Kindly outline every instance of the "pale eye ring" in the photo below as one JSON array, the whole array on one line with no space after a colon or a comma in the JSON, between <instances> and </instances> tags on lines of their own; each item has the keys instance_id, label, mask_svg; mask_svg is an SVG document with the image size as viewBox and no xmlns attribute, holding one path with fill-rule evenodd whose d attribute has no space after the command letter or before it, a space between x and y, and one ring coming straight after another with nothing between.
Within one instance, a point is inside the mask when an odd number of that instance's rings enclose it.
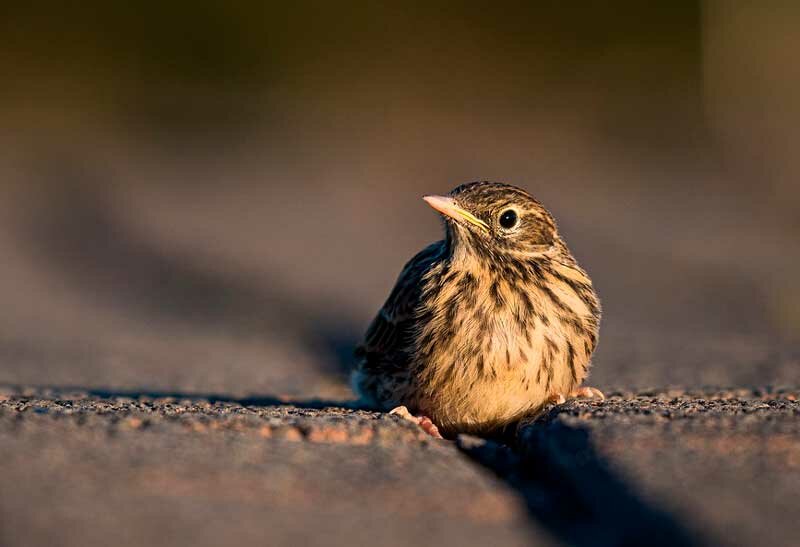
<instances>
[{"instance_id":1,"label":"pale eye ring","mask_svg":"<svg viewBox=\"0 0 800 547\"><path fill-rule=\"evenodd\" d=\"M502 212L499 217L498 222L500 226L504 229L508 230L512 229L517 226L519 222L519 218L517 212L513 209L507 209Z\"/></svg>"}]
</instances>

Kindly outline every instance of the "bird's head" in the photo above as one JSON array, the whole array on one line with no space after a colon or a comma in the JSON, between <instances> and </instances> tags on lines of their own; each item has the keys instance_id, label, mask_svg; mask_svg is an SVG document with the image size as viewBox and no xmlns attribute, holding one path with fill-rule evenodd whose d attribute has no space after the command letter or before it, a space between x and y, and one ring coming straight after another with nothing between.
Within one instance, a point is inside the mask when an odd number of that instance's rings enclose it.
<instances>
[{"instance_id":1,"label":"bird's head","mask_svg":"<svg viewBox=\"0 0 800 547\"><path fill-rule=\"evenodd\" d=\"M442 214L445 220L448 243L457 248L464 246L471 250L531 257L549 255L558 252L560 240L554 218L540 203L524 190L507 184L488 182L475 182L460 185L445 196L430 195L423 198L429 205Z\"/></svg>"}]
</instances>

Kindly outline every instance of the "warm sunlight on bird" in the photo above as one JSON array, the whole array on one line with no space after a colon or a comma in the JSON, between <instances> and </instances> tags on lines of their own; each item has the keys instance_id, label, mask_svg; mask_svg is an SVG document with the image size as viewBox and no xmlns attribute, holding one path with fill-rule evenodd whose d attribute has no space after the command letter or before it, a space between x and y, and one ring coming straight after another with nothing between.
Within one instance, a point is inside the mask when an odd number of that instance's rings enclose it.
<instances>
[{"instance_id":1,"label":"warm sunlight on bird","mask_svg":"<svg viewBox=\"0 0 800 547\"><path fill-rule=\"evenodd\" d=\"M526 191L505 183L478 182L461 185L445 196L426 196L424 200L444 217L446 238L427 247L406 263L388 299L367 330L363 344L357 350L358 362L352 376L353 387L366 405L395 412L415 421L431 434L484 433L497 430L541 409L547 402L560 402L570 397L603 397L596 388L580 387L588 373L591 357L597 343L600 317L600 304L588 275L578 264L561 238L552 215Z\"/></svg>"}]
</instances>

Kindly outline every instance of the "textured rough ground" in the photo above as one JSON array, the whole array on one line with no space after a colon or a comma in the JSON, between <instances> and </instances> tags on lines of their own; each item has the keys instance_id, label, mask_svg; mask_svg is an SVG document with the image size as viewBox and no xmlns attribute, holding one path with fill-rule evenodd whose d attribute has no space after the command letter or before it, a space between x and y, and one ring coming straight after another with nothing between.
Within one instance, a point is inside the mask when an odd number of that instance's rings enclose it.
<instances>
[{"instance_id":1,"label":"textured rough ground","mask_svg":"<svg viewBox=\"0 0 800 547\"><path fill-rule=\"evenodd\" d=\"M291 404L269 399L225 400L221 398L10 388L0 389L0 545L93 545L102 543L167 545L178 544L218 545L243 543L345 545L433 543L459 545L685 543L789 545L795 543L793 525L800 517L796 496L800 482L800 393L790 390L617 393L604 403L573 402L554 409L499 441L460 437L455 443L431 440L411 425L389 415L329 406L323 401Z\"/></svg>"},{"instance_id":2,"label":"textured rough ground","mask_svg":"<svg viewBox=\"0 0 800 547\"><path fill-rule=\"evenodd\" d=\"M604 403L571 402L555 409L519 430L514 454L494 443L471 442L467 452L496 471L525 495L539 520L565 540L585 544L674 544L697 543L732 545L796 545L795 523L800 516L795 494L800 486L800 406L797 390L753 390L659 391L614 394Z\"/></svg>"},{"instance_id":3,"label":"textured rough ground","mask_svg":"<svg viewBox=\"0 0 800 547\"><path fill-rule=\"evenodd\" d=\"M305 409L294 406L243 406L235 402L117 397L102 399L81 394L58 393L22 395L5 390L0 407L0 545L100 545L111 541L124 545L234 545L247 543L277 545L403 545L423 543L481 545L492 543L526 545L535 529L518 497L491 473L464 458L452 443L433 442L410 424L385 415L332 408ZM536 537L549 537L537 530Z\"/></svg>"}]
</instances>

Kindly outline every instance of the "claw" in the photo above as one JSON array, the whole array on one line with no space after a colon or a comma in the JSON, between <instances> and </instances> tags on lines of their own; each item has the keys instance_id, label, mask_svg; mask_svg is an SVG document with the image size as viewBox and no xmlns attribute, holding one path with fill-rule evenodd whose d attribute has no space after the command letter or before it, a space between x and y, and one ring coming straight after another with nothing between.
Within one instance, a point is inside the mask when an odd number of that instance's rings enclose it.
<instances>
[{"instance_id":1,"label":"claw","mask_svg":"<svg viewBox=\"0 0 800 547\"><path fill-rule=\"evenodd\" d=\"M605 397L603 393L599 390L597 388L585 386L575 390L570 394L570 398L585 399L597 399L600 401L604 401Z\"/></svg>"},{"instance_id":2,"label":"claw","mask_svg":"<svg viewBox=\"0 0 800 547\"><path fill-rule=\"evenodd\" d=\"M399 406L389 411L389 415L396 415L407 420L416 422L416 417L412 415L409 411L406 406Z\"/></svg>"},{"instance_id":3,"label":"claw","mask_svg":"<svg viewBox=\"0 0 800 547\"><path fill-rule=\"evenodd\" d=\"M439 431L437 426L433 423L431 419L425 416L421 416L417 417L410 413L406 406L398 406L390 411L389 414L398 416L404 419L412 422L416 424L431 437L441 439L443 438Z\"/></svg>"},{"instance_id":4,"label":"claw","mask_svg":"<svg viewBox=\"0 0 800 547\"><path fill-rule=\"evenodd\" d=\"M545 404L556 405L564 404L569 399L595 399L601 401L605 400L604 394L596 388L586 386L574 390L566 397L562 394L551 394L546 400Z\"/></svg>"}]
</instances>

